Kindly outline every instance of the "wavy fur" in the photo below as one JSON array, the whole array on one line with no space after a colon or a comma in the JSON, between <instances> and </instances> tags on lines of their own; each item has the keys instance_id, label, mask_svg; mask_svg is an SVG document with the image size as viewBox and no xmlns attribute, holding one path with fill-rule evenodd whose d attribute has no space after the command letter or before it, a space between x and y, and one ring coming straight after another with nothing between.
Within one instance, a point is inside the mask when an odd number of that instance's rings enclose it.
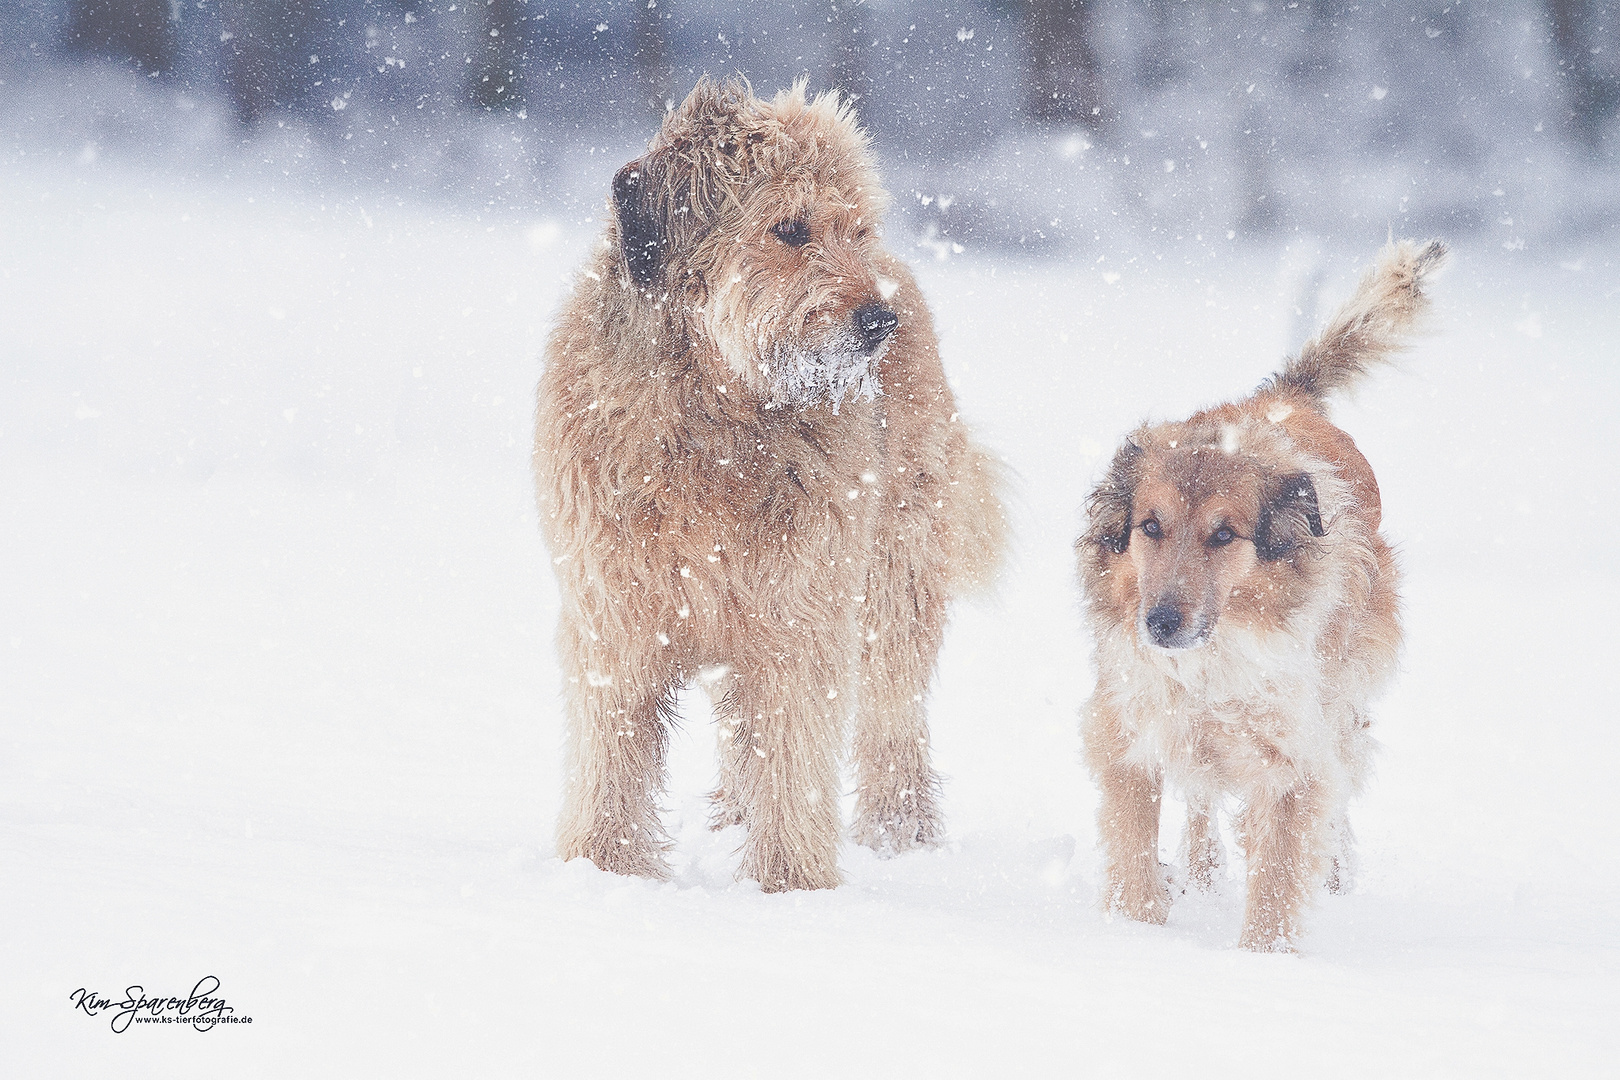
<instances>
[{"instance_id":1,"label":"wavy fur","mask_svg":"<svg viewBox=\"0 0 1620 1080\"><path fill-rule=\"evenodd\" d=\"M1301 391L1319 402L1331 394L1349 389L1376 365L1386 363L1406 345L1406 340L1430 304L1424 286L1428 276L1443 267L1449 248L1437 239L1421 244L1410 240L1392 241L1364 277L1352 297L1340 307L1317 336L1306 343L1261 390Z\"/></svg>"}]
</instances>

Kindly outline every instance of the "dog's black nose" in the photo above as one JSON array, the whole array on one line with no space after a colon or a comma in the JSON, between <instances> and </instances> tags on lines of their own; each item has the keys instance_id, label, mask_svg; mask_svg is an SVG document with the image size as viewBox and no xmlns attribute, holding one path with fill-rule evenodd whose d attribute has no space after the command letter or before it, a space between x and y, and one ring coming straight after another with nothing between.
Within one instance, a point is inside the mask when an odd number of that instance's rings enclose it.
<instances>
[{"instance_id":1,"label":"dog's black nose","mask_svg":"<svg viewBox=\"0 0 1620 1080\"><path fill-rule=\"evenodd\" d=\"M868 353L872 352L888 338L898 325L898 318L895 313L876 303L862 306L853 312L853 320Z\"/></svg>"},{"instance_id":2,"label":"dog's black nose","mask_svg":"<svg viewBox=\"0 0 1620 1080\"><path fill-rule=\"evenodd\" d=\"M1175 606L1166 602L1161 602L1149 611L1144 620L1155 643L1166 647L1182 625L1182 616Z\"/></svg>"}]
</instances>

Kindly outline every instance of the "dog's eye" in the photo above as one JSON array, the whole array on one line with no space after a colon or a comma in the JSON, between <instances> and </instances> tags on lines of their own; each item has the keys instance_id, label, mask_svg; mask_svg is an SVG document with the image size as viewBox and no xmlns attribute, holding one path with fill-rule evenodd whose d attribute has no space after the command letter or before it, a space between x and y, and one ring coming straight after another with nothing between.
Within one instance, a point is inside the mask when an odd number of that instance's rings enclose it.
<instances>
[{"instance_id":1,"label":"dog's eye","mask_svg":"<svg viewBox=\"0 0 1620 1080\"><path fill-rule=\"evenodd\" d=\"M807 222L800 220L778 222L772 229L773 234L784 243L791 247L800 247L806 244L810 238L810 228Z\"/></svg>"},{"instance_id":2,"label":"dog's eye","mask_svg":"<svg viewBox=\"0 0 1620 1080\"><path fill-rule=\"evenodd\" d=\"M1207 541L1209 547L1218 547L1227 545L1235 539L1236 535L1230 527L1222 526L1214 531Z\"/></svg>"},{"instance_id":3,"label":"dog's eye","mask_svg":"<svg viewBox=\"0 0 1620 1080\"><path fill-rule=\"evenodd\" d=\"M1162 530L1160 524L1154 519L1150 518L1143 521L1140 526L1144 534L1149 537L1156 539L1162 537Z\"/></svg>"}]
</instances>

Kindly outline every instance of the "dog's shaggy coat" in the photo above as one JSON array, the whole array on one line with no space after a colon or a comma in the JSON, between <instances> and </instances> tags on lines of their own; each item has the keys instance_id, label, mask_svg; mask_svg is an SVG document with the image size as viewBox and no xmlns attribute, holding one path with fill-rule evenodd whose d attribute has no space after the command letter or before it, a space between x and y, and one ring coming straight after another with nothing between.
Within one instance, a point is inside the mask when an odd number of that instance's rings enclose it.
<instances>
[{"instance_id":1,"label":"dog's shaggy coat","mask_svg":"<svg viewBox=\"0 0 1620 1080\"><path fill-rule=\"evenodd\" d=\"M1393 243L1321 334L1248 399L1133 432L1088 501L1089 525L1077 544L1081 579L1096 640L1097 685L1082 718L1087 761L1101 788L1100 833L1107 861L1106 906L1133 918L1162 924L1171 901L1166 874L1158 859L1160 799L1165 780L1184 790L1189 809L1185 846L1189 884L1208 888L1222 853L1214 815L1228 793L1242 802L1235 828L1247 858L1247 898L1241 945L1256 950L1288 949L1299 931L1301 911L1317 884L1345 887L1351 843L1345 808L1366 777L1372 748L1367 705L1392 674L1400 642L1396 563L1380 533L1381 505L1374 473L1349 436L1328 421L1323 400L1393 354L1426 304L1423 279L1446 255L1442 244Z\"/></svg>"},{"instance_id":2,"label":"dog's shaggy coat","mask_svg":"<svg viewBox=\"0 0 1620 1080\"><path fill-rule=\"evenodd\" d=\"M658 818L675 694L696 681L710 693L720 722L720 784L713 797L715 826L742 823L748 830L740 872L771 891L838 884L839 760L850 710L855 716L856 840L888 854L937 840L941 827L924 710L950 597L995 573L1005 529L994 462L969 440L944 377L929 312L910 274L877 238L885 197L871 166L867 138L835 95L807 99L802 85L764 101L739 82L704 80L666 120L645 155L615 176L608 231L565 305L549 342L538 398L534 464L542 526L563 595L559 637L570 733L565 802L558 825L558 852L618 873L665 876L668 839Z\"/></svg>"}]
</instances>

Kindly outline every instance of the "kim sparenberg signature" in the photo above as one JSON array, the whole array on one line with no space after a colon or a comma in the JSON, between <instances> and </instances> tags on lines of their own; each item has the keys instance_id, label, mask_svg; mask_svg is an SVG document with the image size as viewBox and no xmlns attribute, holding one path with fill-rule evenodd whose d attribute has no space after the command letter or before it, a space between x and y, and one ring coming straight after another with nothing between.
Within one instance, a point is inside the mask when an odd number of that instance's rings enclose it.
<instances>
[{"instance_id":1,"label":"kim sparenberg signature","mask_svg":"<svg viewBox=\"0 0 1620 1080\"><path fill-rule=\"evenodd\" d=\"M252 1017L240 1016L218 992L221 984L218 978L210 975L200 979L187 997L148 997L144 987L137 985L127 987L123 998L104 997L98 991L80 988L69 994L76 1009L94 1017L111 1012L111 1028L116 1033L123 1033L132 1023L153 1024L183 1024L200 1031L209 1031L216 1025L251 1023Z\"/></svg>"}]
</instances>

